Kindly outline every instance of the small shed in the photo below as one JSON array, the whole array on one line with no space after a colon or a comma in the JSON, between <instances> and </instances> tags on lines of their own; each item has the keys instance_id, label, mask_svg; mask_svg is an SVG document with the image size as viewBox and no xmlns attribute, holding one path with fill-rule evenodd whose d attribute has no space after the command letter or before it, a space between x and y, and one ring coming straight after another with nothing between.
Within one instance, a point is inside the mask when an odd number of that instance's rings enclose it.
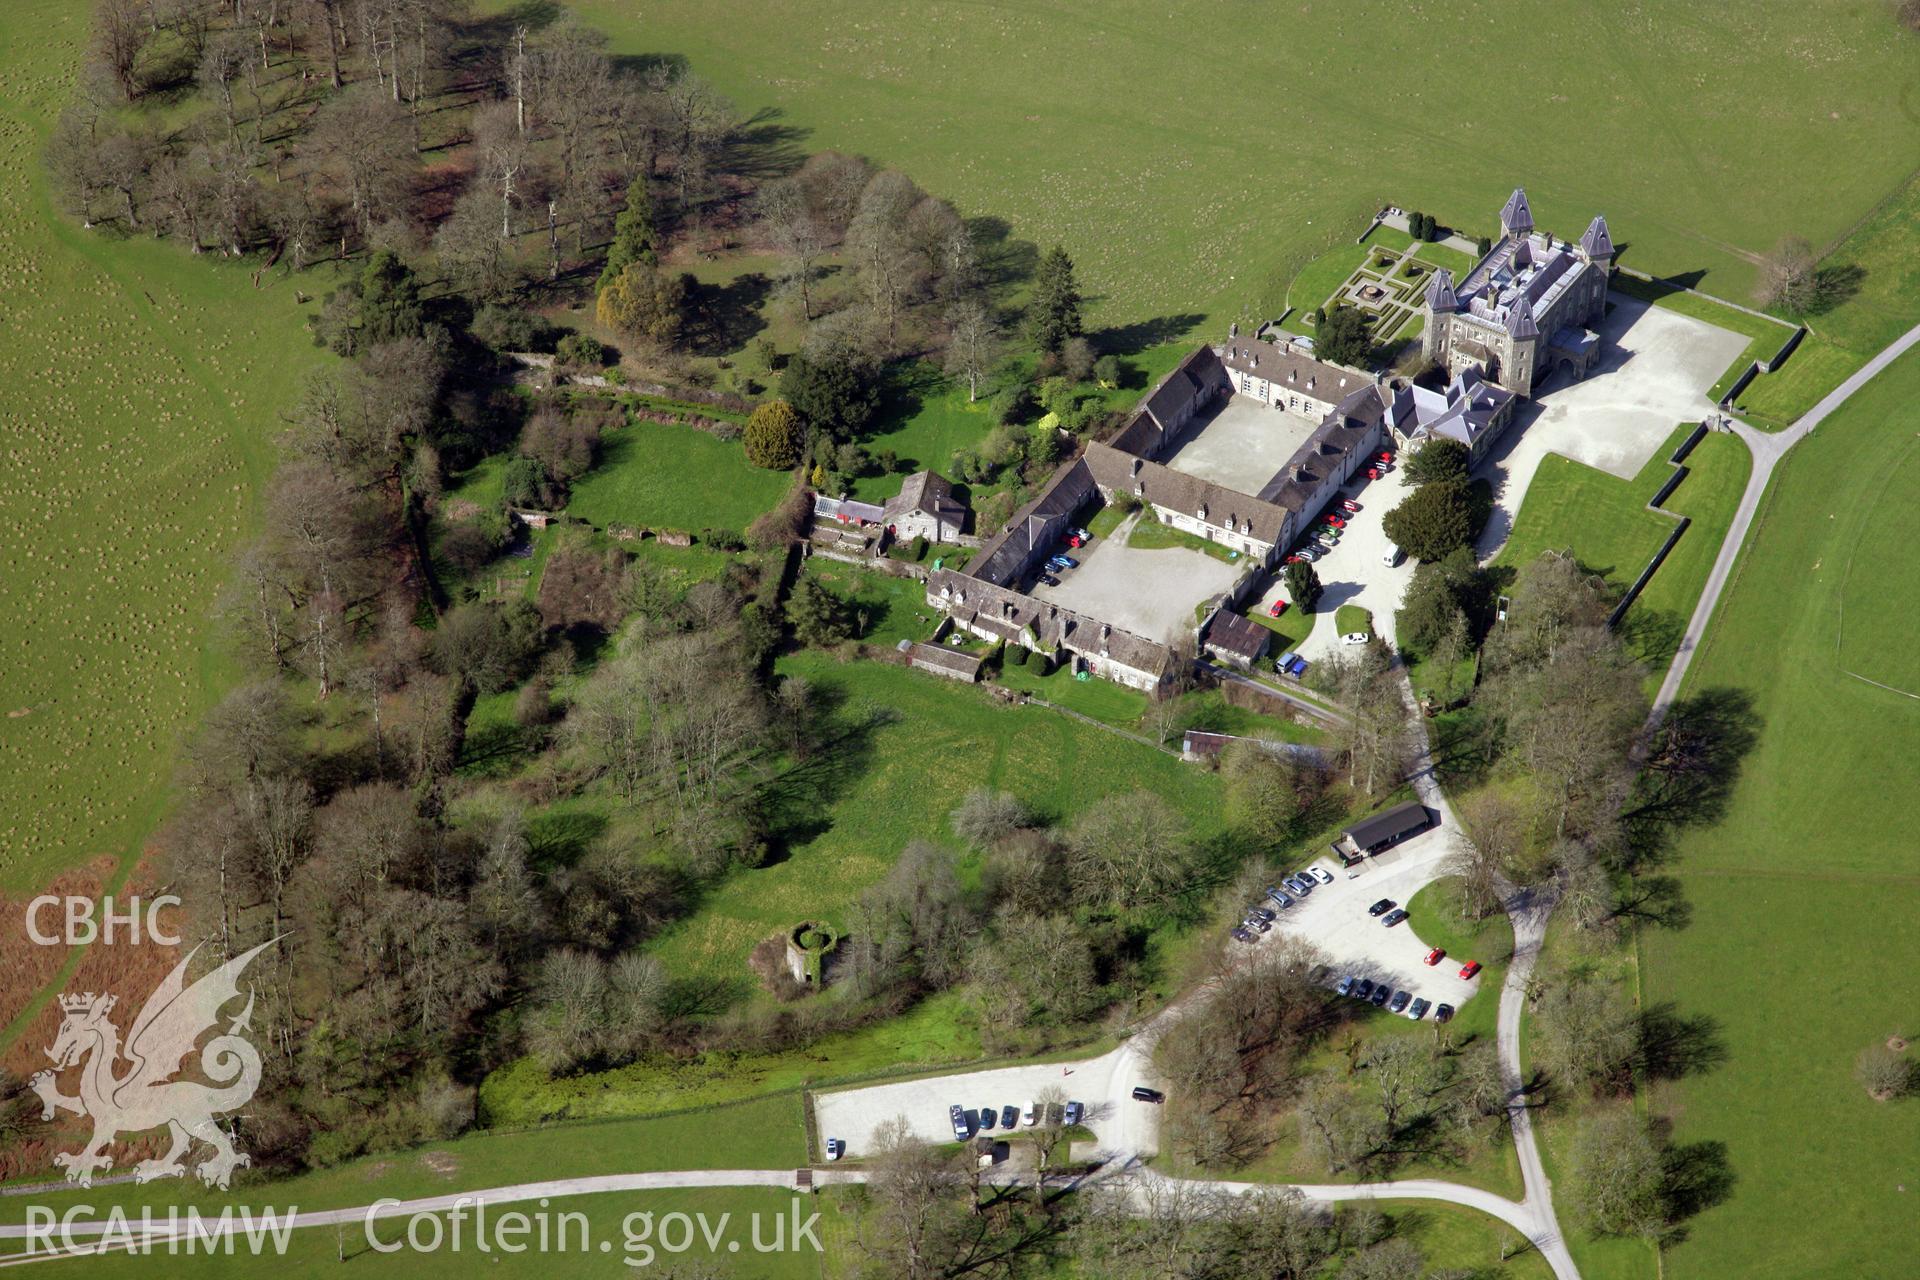
<instances>
[{"instance_id":1,"label":"small shed","mask_svg":"<svg viewBox=\"0 0 1920 1280\"><path fill-rule=\"evenodd\" d=\"M1221 610L1208 628L1205 644L1208 653L1236 668L1246 670L1265 654L1274 635L1270 630L1238 614Z\"/></svg>"},{"instance_id":2,"label":"small shed","mask_svg":"<svg viewBox=\"0 0 1920 1280\"><path fill-rule=\"evenodd\" d=\"M984 658L941 646L921 643L913 645L908 654L910 667L971 684L977 681Z\"/></svg>"}]
</instances>

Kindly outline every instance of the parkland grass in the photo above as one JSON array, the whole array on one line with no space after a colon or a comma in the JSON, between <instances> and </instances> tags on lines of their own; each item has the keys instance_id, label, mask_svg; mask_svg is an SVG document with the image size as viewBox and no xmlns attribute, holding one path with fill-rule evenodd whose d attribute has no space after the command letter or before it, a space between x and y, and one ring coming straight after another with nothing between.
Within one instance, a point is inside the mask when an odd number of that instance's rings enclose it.
<instances>
[{"instance_id":1,"label":"parkland grass","mask_svg":"<svg viewBox=\"0 0 1920 1280\"><path fill-rule=\"evenodd\" d=\"M1920 752L1920 702L1846 675L1840 657L1841 620L1877 635L1905 633L1920 610L1920 553L1913 542L1881 542L1888 507L1912 504L1896 478L1907 475L1919 424L1920 358L1909 353L1864 389L1781 462L1744 557L1689 673L1682 697L1722 690L1749 701L1757 736L1718 824L1683 832L1672 864L1693 913L1687 928L1643 935L1646 997L1709 1020L1727 1051L1725 1063L1667 1086L1659 1097L1679 1143L1722 1143L1734 1180L1729 1197L1688 1221L1686 1239L1668 1250L1666 1273L1675 1280L1742 1274L1788 1274L1817 1280L1898 1274L1899 1264L1884 1248L1912 1217L1913 1152L1920 1147L1920 1111L1911 1103L1876 1104L1851 1077L1855 1054L1893 1032L1912 1033L1910 1004L1897 977L1920 965L1920 943L1909 924L1920 904L1903 809L1913 799L1912 762Z\"/></svg>"},{"instance_id":2,"label":"parkland grass","mask_svg":"<svg viewBox=\"0 0 1920 1280\"><path fill-rule=\"evenodd\" d=\"M145 238L120 239L67 221L53 207L40 160L43 138L74 85L89 27L89 10L48 0L10 4L0 54L0 368L0 424L8 441L0 457L0 612L10 623L0 656L0 890L38 887L57 871L103 853L123 861L136 852L161 813L181 735L232 674L213 641L215 602L235 549L250 535L274 440L307 372L324 358L306 338L296 288L311 294L330 287L330 267L294 279L266 270L255 288L250 265L224 263Z\"/></svg>"}]
</instances>

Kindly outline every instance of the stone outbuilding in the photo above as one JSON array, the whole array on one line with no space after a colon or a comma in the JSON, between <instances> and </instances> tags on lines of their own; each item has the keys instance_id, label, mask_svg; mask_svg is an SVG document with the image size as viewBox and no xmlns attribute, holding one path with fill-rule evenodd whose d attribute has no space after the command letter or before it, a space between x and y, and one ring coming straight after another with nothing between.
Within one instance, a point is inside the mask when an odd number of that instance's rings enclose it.
<instances>
[{"instance_id":1,"label":"stone outbuilding","mask_svg":"<svg viewBox=\"0 0 1920 1280\"><path fill-rule=\"evenodd\" d=\"M943 476L930 470L924 470L909 476L898 495L884 503L884 520L895 538L901 541L923 536L931 542L952 542L964 531L969 509L955 496L952 484Z\"/></svg>"}]
</instances>

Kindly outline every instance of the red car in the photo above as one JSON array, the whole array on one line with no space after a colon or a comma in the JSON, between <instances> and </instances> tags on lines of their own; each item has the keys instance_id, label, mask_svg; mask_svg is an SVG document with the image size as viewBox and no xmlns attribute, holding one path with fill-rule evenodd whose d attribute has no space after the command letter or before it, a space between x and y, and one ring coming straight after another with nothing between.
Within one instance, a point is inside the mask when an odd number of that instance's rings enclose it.
<instances>
[{"instance_id":1,"label":"red car","mask_svg":"<svg viewBox=\"0 0 1920 1280\"><path fill-rule=\"evenodd\" d=\"M1329 526L1336 529L1345 528L1346 522L1343 518L1334 515L1330 515L1325 518L1325 523Z\"/></svg>"},{"instance_id":2,"label":"red car","mask_svg":"<svg viewBox=\"0 0 1920 1280\"><path fill-rule=\"evenodd\" d=\"M1297 554L1289 554L1285 559L1284 564L1307 563L1306 558Z\"/></svg>"},{"instance_id":3,"label":"red car","mask_svg":"<svg viewBox=\"0 0 1920 1280\"><path fill-rule=\"evenodd\" d=\"M1429 966L1437 966L1446 954L1444 949L1436 947L1429 952L1425 957L1425 964Z\"/></svg>"},{"instance_id":4,"label":"red car","mask_svg":"<svg viewBox=\"0 0 1920 1280\"><path fill-rule=\"evenodd\" d=\"M1369 468L1366 472L1366 477L1370 480L1376 480L1380 478L1381 472L1376 468Z\"/></svg>"},{"instance_id":5,"label":"red car","mask_svg":"<svg viewBox=\"0 0 1920 1280\"><path fill-rule=\"evenodd\" d=\"M1278 617L1282 615L1289 606L1289 602L1283 599L1276 599L1270 607L1270 615L1274 617Z\"/></svg>"},{"instance_id":6,"label":"red car","mask_svg":"<svg viewBox=\"0 0 1920 1280\"><path fill-rule=\"evenodd\" d=\"M1350 513L1356 513L1362 511L1362 506L1357 502L1350 499L1342 499L1339 504L1343 509Z\"/></svg>"},{"instance_id":7,"label":"red car","mask_svg":"<svg viewBox=\"0 0 1920 1280\"><path fill-rule=\"evenodd\" d=\"M1460 979L1469 980L1475 977L1481 970L1481 964L1476 961L1470 961L1459 970Z\"/></svg>"},{"instance_id":8,"label":"red car","mask_svg":"<svg viewBox=\"0 0 1920 1280\"><path fill-rule=\"evenodd\" d=\"M1386 451L1382 451L1377 455L1380 462L1385 463L1390 463L1393 459L1393 453Z\"/></svg>"}]
</instances>

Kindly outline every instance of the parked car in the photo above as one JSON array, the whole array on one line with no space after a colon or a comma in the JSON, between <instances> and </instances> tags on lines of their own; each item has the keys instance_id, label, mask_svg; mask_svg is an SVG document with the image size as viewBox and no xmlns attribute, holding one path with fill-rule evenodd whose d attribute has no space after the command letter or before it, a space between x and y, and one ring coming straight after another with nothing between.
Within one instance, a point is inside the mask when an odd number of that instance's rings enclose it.
<instances>
[{"instance_id":1,"label":"parked car","mask_svg":"<svg viewBox=\"0 0 1920 1280\"><path fill-rule=\"evenodd\" d=\"M1330 515L1325 518L1325 524L1336 529L1344 529L1346 522L1341 516Z\"/></svg>"},{"instance_id":2,"label":"parked car","mask_svg":"<svg viewBox=\"0 0 1920 1280\"><path fill-rule=\"evenodd\" d=\"M1363 510L1362 505L1357 501L1350 499L1340 499L1339 506L1344 510L1350 513L1357 513Z\"/></svg>"},{"instance_id":3,"label":"parked car","mask_svg":"<svg viewBox=\"0 0 1920 1280\"><path fill-rule=\"evenodd\" d=\"M1421 998L1413 1001L1406 1015L1413 1020L1419 1020L1424 1017L1431 1007L1431 1001Z\"/></svg>"},{"instance_id":4,"label":"parked car","mask_svg":"<svg viewBox=\"0 0 1920 1280\"><path fill-rule=\"evenodd\" d=\"M1000 1116L1000 1126L1004 1129L1015 1129L1019 1114L1018 1108L1009 1103L1002 1108Z\"/></svg>"},{"instance_id":5,"label":"parked car","mask_svg":"<svg viewBox=\"0 0 1920 1280\"><path fill-rule=\"evenodd\" d=\"M1370 632L1353 632L1344 634L1341 638L1343 644L1352 646L1367 644L1371 638Z\"/></svg>"},{"instance_id":6,"label":"parked car","mask_svg":"<svg viewBox=\"0 0 1920 1280\"><path fill-rule=\"evenodd\" d=\"M1061 579L1050 573L1042 572L1038 578L1040 582L1048 586L1059 586Z\"/></svg>"},{"instance_id":7,"label":"parked car","mask_svg":"<svg viewBox=\"0 0 1920 1280\"><path fill-rule=\"evenodd\" d=\"M1441 1003L1434 1007L1434 1020L1438 1023L1445 1023L1453 1017L1455 1011L1451 1004Z\"/></svg>"},{"instance_id":8,"label":"parked car","mask_svg":"<svg viewBox=\"0 0 1920 1280\"><path fill-rule=\"evenodd\" d=\"M1084 1105L1077 1101L1070 1101L1065 1104L1064 1123L1070 1126L1079 1124L1084 1116Z\"/></svg>"},{"instance_id":9,"label":"parked car","mask_svg":"<svg viewBox=\"0 0 1920 1280\"><path fill-rule=\"evenodd\" d=\"M1435 947L1427 953L1424 959L1424 963L1429 966L1437 966L1447 953L1443 948Z\"/></svg>"},{"instance_id":10,"label":"parked car","mask_svg":"<svg viewBox=\"0 0 1920 1280\"><path fill-rule=\"evenodd\" d=\"M1057 570L1064 570L1078 567L1078 561L1065 555L1054 555L1046 563Z\"/></svg>"},{"instance_id":11,"label":"parked car","mask_svg":"<svg viewBox=\"0 0 1920 1280\"><path fill-rule=\"evenodd\" d=\"M1250 914L1244 918L1242 923L1244 928L1263 934L1270 931L1272 927L1271 923L1255 915Z\"/></svg>"},{"instance_id":12,"label":"parked car","mask_svg":"<svg viewBox=\"0 0 1920 1280\"><path fill-rule=\"evenodd\" d=\"M1287 564L1306 563L1306 558L1297 552L1287 554L1283 563Z\"/></svg>"},{"instance_id":13,"label":"parked car","mask_svg":"<svg viewBox=\"0 0 1920 1280\"><path fill-rule=\"evenodd\" d=\"M1378 917L1393 909L1397 904L1391 898L1382 898L1368 908L1368 912L1370 916Z\"/></svg>"},{"instance_id":14,"label":"parked car","mask_svg":"<svg viewBox=\"0 0 1920 1280\"><path fill-rule=\"evenodd\" d=\"M1409 917L1406 910L1397 908L1383 917L1383 926L1391 928L1404 921Z\"/></svg>"},{"instance_id":15,"label":"parked car","mask_svg":"<svg viewBox=\"0 0 1920 1280\"><path fill-rule=\"evenodd\" d=\"M1352 995L1358 981L1354 975L1346 975L1340 980L1335 989L1337 994L1344 997Z\"/></svg>"},{"instance_id":16,"label":"parked car","mask_svg":"<svg viewBox=\"0 0 1920 1280\"><path fill-rule=\"evenodd\" d=\"M1376 480L1380 478L1381 470L1376 467L1369 467L1365 473L1367 480Z\"/></svg>"},{"instance_id":17,"label":"parked car","mask_svg":"<svg viewBox=\"0 0 1920 1280\"><path fill-rule=\"evenodd\" d=\"M1397 546L1390 546L1388 550L1382 555L1382 563L1388 567L1396 567L1404 561L1404 552Z\"/></svg>"},{"instance_id":18,"label":"parked car","mask_svg":"<svg viewBox=\"0 0 1920 1280\"><path fill-rule=\"evenodd\" d=\"M1392 463L1394 455L1389 451L1382 451L1377 454L1378 461L1382 463Z\"/></svg>"},{"instance_id":19,"label":"parked car","mask_svg":"<svg viewBox=\"0 0 1920 1280\"><path fill-rule=\"evenodd\" d=\"M1066 536L1065 541L1070 548L1080 548L1083 544L1083 540L1076 535L1071 533Z\"/></svg>"},{"instance_id":20,"label":"parked car","mask_svg":"<svg viewBox=\"0 0 1920 1280\"><path fill-rule=\"evenodd\" d=\"M828 1138L825 1147L828 1160L833 1161L839 1160L845 1152L845 1143L839 1138Z\"/></svg>"},{"instance_id":21,"label":"parked car","mask_svg":"<svg viewBox=\"0 0 1920 1280\"><path fill-rule=\"evenodd\" d=\"M1243 926L1236 926L1230 931L1230 935L1234 940L1244 943L1254 943L1256 935Z\"/></svg>"},{"instance_id":22,"label":"parked car","mask_svg":"<svg viewBox=\"0 0 1920 1280\"><path fill-rule=\"evenodd\" d=\"M1279 617L1286 611L1289 606L1289 602L1284 599L1276 599L1269 607L1270 616Z\"/></svg>"},{"instance_id":23,"label":"parked car","mask_svg":"<svg viewBox=\"0 0 1920 1280\"><path fill-rule=\"evenodd\" d=\"M1040 1104L1036 1101L1030 1101L1024 1115L1024 1126L1032 1127L1038 1124L1040 1117Z\"/></svg>"},{"instance_id":24,"label":"parked car","mask_svg":"<svg viewBox=\"0 0 1920 1280\"><path fill-rule=\"evenodd\" d=\"M1322 884L1334 884L1334 876L1324 868L1316 866L1308 868L1306 873L1310 874Z\"/></svg>"},{"instance_id":25,"label":"parked car","mask_svg":"<svg viewBox=\"0 0 1920 1280\"><path fill-rule=\"evenodd\" d=\"M1331 550L1337 547L1339 540L1337 536L1326 534L1315 534L1315 541L1324 548Z\"/></svg>"},{"instance_id":26,"label":"parked car","mask_svg":"<svg viewBox=\"0 0 1920 1280\"><path fill-rule=\"evenodd\" d=\"M1273 921L1276 917L1275 911L1269 908L1256 905L1250 909L1250 914L1268 922Z\"/></svg>"},{"instance_id":27,"label":"parked car","mask_svg":"<svg viewBox=\"0 0 1920 1280\"><path fill-rule=\"evenodd\" d=\"M1507 619L1510 606L1510 598L1501 594L1497 599L1496 610L1497 621L1503 621Z\"/></svg>"},{"instance_id":28,"label":"parked car","mask_svg":"<svg viewBox=\"0 0 1920 1280\"><path fill-rule=\"evenodd\" d=\"M1297 874L1288 878L1282 882L1298 896L1304 897L1312 891L1311 883L1303 879Z\"/></svg>"},{"instance_id":29,"label":"parked car","mask_svg":"<svg viewBox=\"0 0 1920 1280\"><path fill-rule=\"evenodd\" d=\"M1375 987L1374 982L1369 979L1361 978L1351 993L1353 997L1362 1001L1369 1000L1373 994Z\"/></svg>"},{"instance_id":30,"label":"parked car","mask_svg":"<svg viewBox=\"0 0 1920 1280\"><path fill-rule=\"evenodd\" d=\"M1313 545L1305 545L1300 548L1296 554L1303 560L1309 563L1316 562L1325 555L1325 548Z\"/></svg>"},{"instance_id":31,"label":"parked car","mask_svg":"<svg viewBox=\"0 0 1920 1280\"><path fill-rule=\"evenodd\" d=\"M1481 971L1482 965L1477 961L1469 961L1460 969L1458 977L1462 980L1471 980Z\"/></svg>"},{"instance_id":32,"label":"parked car","mask_svg":"<svg viewBox=\"0 0 1920 1280\"><path fill-rule=\"evenodd\" d=\"M1370 998L1370 1003L1377 1007L1381 1007L1385 1005L1391 994L1391 989L1385 982L1376 986Z\"/></svg>"},{"instance_id":33,"label":"parked car","mask_svg":"<svg viewBox=\"0 0 1920 1280\"><path fill-rule=\"evenodd\" d=\"M1143 1086L1135 1086L1131 1092L1131 1096L1138 1101L1150 1103L1162 1103L1165 1096L1163 1092Z\"/></svg>"},{"instance_id":34,"label":"parked car","mask_svg":"<svg viewBox=\"0 0 1920 1280\"><path fill-rule=\"evenodd\" d=\"M979 1110L979 1129L983 1131L994 1129L996 1115L996 1109L993 1104L983 1105Z\"/></svg>"},{"instance_id":35,"label":"parked car","mask_svg":"<svg viewBox=\"0 0 1920 1280\"><path fill-rule=\"evenodd\" d=\"M950 1106L950 1118L954 1134L956 1140L964 1141L969 1135L969 1128L965 1112L962 1107L956 1104Z\"/></svg>"},{"instance_id":36,"label":"parked car","mask_svg":"<svg viewBox=\"0 0 1920 1280\"><path fill-rule=\"evenodd\" d=\"M1292 906L1292 899L1276 886L1269 886L1266 891L1266 896L1277 904L1280 908L1284 909Z\"/></svg>"},{"instance_id":37,"label":"parked car","mask_svg":"<svg viewBox=\"0 0 1920 1280\"><path fill-rule=\"evenodd\" d=\"M1403 990L1394 991L1388 1006L1391 1012L1398 1014L1405 1011L1412 997L1407 991Z\"/></svg>"}]
</instances>

